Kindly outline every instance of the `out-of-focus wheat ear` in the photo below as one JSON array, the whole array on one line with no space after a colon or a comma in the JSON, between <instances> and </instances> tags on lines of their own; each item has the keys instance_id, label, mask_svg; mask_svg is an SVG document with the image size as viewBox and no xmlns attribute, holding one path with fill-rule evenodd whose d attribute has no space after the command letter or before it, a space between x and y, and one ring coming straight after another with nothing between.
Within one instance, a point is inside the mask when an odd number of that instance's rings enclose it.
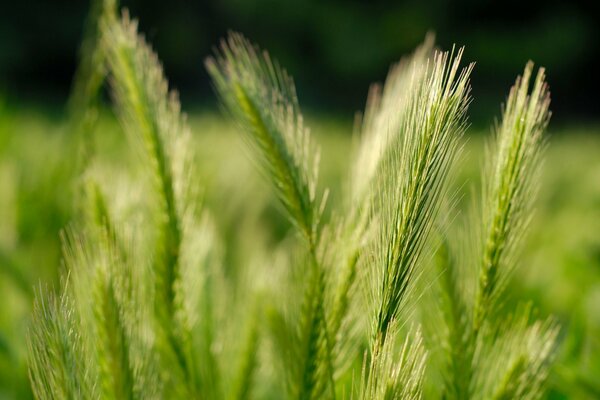
<instances>
[{"instance_id":1,"label":"out-of-focus wheat ear","mask_svg":"<svg viewBox=\"0 0 600 400\"><path fill-rule=\"evenodd\" d=\"M245 342L240 356L240 360L236 375L234 378L233 387L231 391L230 400L244 400L252 398L252 390L256 373L258 366L259 334L259 323L257 312L253 312L254 316L250 319L248 328L246 334Z\"/></svg>"},{"instance_id":2,"label":"out-of-focus wheat ear","mask_svg":"<svg viewBox=\"0 0 600 400\"><path fill-rule=\"evenodd\" d=\"M484 320L499 297L515 264L515 257L518 244L522 242L523 235L531 214L531 203L535 195L538 183L536 177L540 161L540 152L543 146L543 133L547 126L550 115L549 109L550 97L543 68L539 69L531 90L530 82L534 66L530 61L525 68L523 76L519 77L510 92L504 109L501 123L496 128L496 140L494 144L492 161L488 167L484 178L488 185L483 192L483 234L478 289L473 322L475 331L479 330Z\"/></svg>"},{"instance_id":3,"label":"out-of-focus wheat ear","mask_svg":"<svg viewBox=\"0 0 600 400\"><path fill-rule=\"evenodd\" d=\"M539 320L534 320L531 304L520 307L510 316L497 326L489 337L480 339L477 345L474 361L477 367L474 376L473 395L478 398L503 399L539 399L545 394L550 367L555 355L557 335L559 331L558 326L553 319Z\"/></svg>"},{"instance_id":4,"label":"out-of-focus wheat ear","mask_svg":"<svg viewBox=\"0 0 600 400\"><path fill-rule=\"evenodd\" d=\"M72 128L77 134L77 138L80 144L80 150L78 162L78 166L83 172L95 151L91 135L98 116L98 105L101 94L101 90L105 82L107 71L105 51L101 43L101 26L109 20L116 19L118 0L92 0L89 13L85 23L83 37L79 51L79 61L75 74L68 103L71 120Z\"/></svg>"},{"instance_id":5,"label":"out-of-focus wheat ear","mask_svg":"<svg viewBox=\"0 0 600 400\"><path fill-rule=\"evenodd\" d=\"M369 91L366 108L360 124L357 128L359 139L353 162L351 166L350 189L350 196L353 200L355 208L364 206L365 197L369 197L369 191L373 189L373 181L379 168L383 155L395 136L402 133L400 127L409 110L410 97L416 94L411 88L412 82L419 80L427 69L427 61L433 53L434 45L434 34L428 34L423 43L411 55L404 58L391 67L383 87L378 84L372 85Z\"/></svg>"},{"instance_id":6,"label":"out-of-focus wheat ear","mask_svg":"<svg viewBox=\"0 0 600 400\"><path fill-rule=\"evenodd\" d=\"M391 321L399 319L409 293L413 286L412 282L426 242L438 215L440 201L446 190L447 174L456 156L458 140L466 127L466 110L470 100L468 78L473 65L460 69L461 49L455 56L448 53L437 53L429 63L426 71L419 79L415 79L407 89L414 92L408 104L406 116L399 127L400 131L384 155L381 168L377 178L377 197L372 200L372 215L377 216L378 230L371 246L372 258L367 261L365 282L367 286L372 308L372 343L382 345L385 341L388 327Z\"/></svg>"},{"instance_id":7,"label":"out-of-focus wheat ear","mask_svg":"<svg viewBox=\"0 0 600 400\"><path fill-rule=\"evenodd\" d=\"M105 196L97 182L93 178L88 178L85 184L85 194L87 206L85 212L91 226L101 231L106 233L111 240L117 241L114 223L109 211Z\"/></svg>"},{"instance_id":8,"label":"out-of-focus wheat ear","mask_svg":"<svg viewBox=\"0 0 600 400\"><path fill-rule=\"evenodd\" d=\"M93 291L94 300L93 307L97 336L94 340L97 350L99 367L101 375L101 390L106 398L132 399L136 398L134 387L134 374L130 357L130 333L125 319L123 303L124 294L117 292L125 290L118 282L119 273L111 270L115 266L110 254L104 254L102 265L96 267ZM111 252L112 244L107 242L112 239L106 237L104 241L107 253ZM107 231L103 235L108 236Z\"/></svg>"},{"instance_id":9,"label":"out-of-focus wheat ear","mask_svg":"<svg viewBox=\"0 0 600 400\"><path fill-rule=\"evenodd\" d=\"M398 323L394 321L390 327L388 338L384 340L382 335L377 340L381 340L381 346L375 346L378 352L371 354L369 362L365 357L360 388L360 399L371 400L404 399L415 400L422 398L423 382L427 355L422 339L422 335L419 329L412 329L402 344L398 346L397 340L398 336Z\"/></svg>"},{"instance_id":10,"label":"out-of-focus wheat ear","mask_svg":"<svg viewBox=\"0 0 600 400\"><path fill-rule=\"evenodd\" d=\"M102 398L118 398L131 399L136 397L134 389L134 369L130 357L130 346L133 327L137 321L125 313L126 302L131 302L131 287L126 283L129 270L122 261L121 249L116 247L115 242L103 225L98 226L91 223L83 234L71 228L63 234L63 249L65 267L69 272L69 286L64 288L72 300L79 323L77 327L79 333L94 356L92 361L95 373L98 377L98 389Z\"/></svg>"},{"instance_id":11,"label":"out-of-focus wheat ear","mask_svg":"<svg viewBox=\"0 0 600 400\"><path fill-rule=\"evenodd\" d=\"M130 359L131 325L134 321L126 322L126 318L123 301L132 301L128 296L130 290L125 283L126 279L128 266L124 263L126 255L124 247L117 237L116 230L103 194L99 186L94 180L88 179L86 187L86 194L88 198L88 216L91 228L87 234L95 239L89 239L88 246L93 248L96 253L91 263L95 263L94 270L87 271L94 274L92 294L94 298L93 307L97 356L101 376L100 388L105 398L134 399L138 395L134 389L135 383L133 364ZM89 268L89 265L75 265L71 268Z\"/></svg>"},{"instance_id":12,"label":"out-of-focus wheat ear","mask_svg":"<svg viewBox=\"0 0 600 400\"><path fill-rule=\"evenodd\" d=\"M74 162L75 168L81 172L85 171L93 158L95 152L94 131L99 112L99 106L101 102L102 88L105 82L107 73L105 50L101 43L102 27L107 21L116 19L118 0L91 0L88 14L85 22L83 34L78 56L78 64L74 76L68 102L70 128L75 135L75 142L77 150Z\"/></svg>"},{"instance_id":13,"label":"out-of-focus wheat ear","mask_svg":"<svg viewBox=\"0 0 600 400\"><path fill-rule=\"evenodd\" d=\"M118 6L118 0L92 0L87 18L85 23L83 37L79 51L79 60L69 100L69 108L76 118L81 118L97 102L100 91L106 77L106 68L104 48L101 43L102 25L110 20L116 19Z\"/></svg>"},{"instance_id":14,"label":"out-of-focus wheat ear","mask_svg":"<svg viewBox=\"0 0 600 400\"><path fill-rule=\"evenodd\" d=\"M175 159L181 155L175 149L180 140L189 138L189 129L181 113L176 94L170 92L157 57L137 32L137 25L125 14L120 22L109 23L104 26L103 40L112 81L112 86L117 105L117 110L124 124L145 150L146 159L153 179L158 211L156 251L154 263L155 295L155 312L160 329L157 333L158 346L168 361L164 363L166 374L178 377L179 384L170 385L175 391L184 388L188 396L196 396L200 386L198 362L193 353L193 344L189 331L182 322L182 315L185 311L182 301L184 295L176 292L181 288L182 275L180 261L182 238L182 215L188 206L183 200L184 193L189 186L186 181L187 172L179 166L188 164L182 160Z\"/></svg>"},{"instance_id":15,"label":"out-of-focus wheat ear","mask_svg":"<svg viewBox=\"0 0 600 400\"><path fill-rule=\"evenodd\" d=\"M156 264L157 296L160 307L167 318L174 315L174 284L177 278L177 266L181 241L181 231L174 191L170 156L167 149L164 121L167 104L168 88L162 74L162 70L156 56L137 34L137 25L125 16L121 22L108 25L104 36L107 50L107 57L113 81L113 89L119 107L118 111L127 124L140 135L141 140L144 144L150 164L160 207L158 250Z\"/></svg>"},{"instance_id":16,"label":"out-of-focus wheat ear","mask_svg":"<svg viewBox=\"0 0 600 400\"><path fill-rule=\"evenodd\" d=\"M173 180L169 159L158 119L160 115L160 108L164 106L159 99L167 95L166 83L162 79L162 74L156 57L137 35L137 26L126 15L121 22L106 25L105 41L112 80L112 87L118 106L118 110L128 127L138 134L145 147L151 167L151 171L160 205L160 213L158 251L156 263L157 295L166 309L166 315L172 315L174 298L173 289L177 259L179 254L180 231L173 190Z\"/></svg>"},{"instance_id":17,"label":"out-of-focus wheat ear","mask_svg":"<svg viewBox=\"0 0 600 400\"><path fill-rule=\"evenodd\" d=\"M58 298L43 289L36 294L32 323L28 335L29 373L33 391L37 399L77 399L86 398L93 399L98 398L95 379L89 372L89 367L93 359L86 351L71 300L65 292Z\"/></svg>"},{"instance_id":18,"label":"out-of-focus wheat ear","mask_svg":"<svg viewBox=\"0 0 600 400\"><path fill-rule=\"evenodd\" d=\"M87 178L84 186L86 207L85 212L87 220L87 227L92 228L85 232L89 235L99 235L98 239L107 243L107 249L113 249L118 252L119 257L123 258L123 262L128 256L128 249L125 245L123 239L118 234L114 219L109 208L105 194L96 180L92 178Z\"/></svg>"},{"instance_id":19,"label":"out-of-focus wheat ear","mask_svg":"<svg viewBox=\"0 0 600 400\"><path fill-rule=\"evenodd\" d=\"M300 329L300 338L301 342L299 364L300 362L300 375L297 379L299 392L294 393L294 398L305 399L335 398L334 372L331 352L332 344L325 312L325 282L324 271L315 266L309 271L311 275L305 295L301 314Z\"/></svg>"},{"instance_id":20,"label":"out-of-focus wheat ear","mask_svg":"<svg viewBox=\"0 0 600 400\"><path fill-rule=\"evenodd\" d=\"M444 359L445 365L441 367L445 369L444 378L444 383L442 391L444 398L453 399L469 397L469 386L472 374L472 342L470 336L469 308L465 301L465 288L464 276L460 274L457 256L457 250L452 247L447 237L443 236L441 244L436 257L436 262L438 266L439 277L438 281L441 289L441 295L439 299L439 306L442 311L444 323L447 329L446 343L442 346L446 352Z\"/></svg>"},{"instance_id":21,"label":"out-of-focus wheat ear","mask_svg":"<svg viewBox=\"0 0 600 400\"><path fill-rule=\"evenodd\" d=\"M277 195L292 223L296 226L312 247L316 247L318 241L316 232L321 210L320 205L315 202L318 167L318 151L312 143L308 129L304 125L303 118L298 105L294 83L290 76L274 62L270 58L267 53L262 53L239 34L232 33L221 45L220 52L206 60L206 66L217 92L228 111L237 119L248 136L251 143L258 149L263 167L274 186Z\"/></svg>"},{"instance_id":22,"label":"out-of-focus wheat ear","mask_svg":"<svg viewBox=\"0 0 600 400\"><path fill-rule=\"evenodd\" d=\"M103 375L102 384L102 390L108 397L128 399L134 399L134 379L129 358L129 339L123 319L123 314L115 293L116 288L110 277L102 276L96 286L96 318L98 322L98 340L103 343L99 348L100 367Z\"/></svg>"}]
</instances>

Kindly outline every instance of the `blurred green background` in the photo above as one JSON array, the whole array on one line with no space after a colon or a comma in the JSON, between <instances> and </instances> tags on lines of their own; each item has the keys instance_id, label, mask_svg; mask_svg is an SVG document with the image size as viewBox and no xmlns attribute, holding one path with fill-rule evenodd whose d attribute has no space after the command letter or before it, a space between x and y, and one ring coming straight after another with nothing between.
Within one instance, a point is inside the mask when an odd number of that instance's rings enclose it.
<instances>
[{"instance_id":1,"label":"blurred green background","mask_svg":"<svg viewBox=\"0 0 600 400\"><path fill-rule=\"evenodd\" d=\"M175 1L165 2L133 0L121 2L136 18L163 61L169 82L181 93L183 106L190 116L208 206L214 211L224 242L239 250L226 256L231 263L242 263L248 254L259 252L246 237L271 244L285 236L287 227L262 181L246 156L234 126L220 114L202 62L230 28L243 33L269 51L296 78L300 101L322 151L322 184L332 189L333 203L340 194L339 181L346 172L354 114L363 108L370 82L383 81L390 65L419 44L429 30L435 32L439 46L448 50L454 43L466 46L465 59L477 61L472 81L474 99L470 112L472 126L467 139L459 175L453 185L466 197L477 182L483 157L483 142L510 86L529 58L546 67L553 98L553 112L537 210L511 292L517 297L533 300L543 315L556 315L563 327L557 365L552 374L550 398L600 399L600 136L597 65L600 60L600 25L591 5L575 2L408 1L398 2L237 0ZM40 285L56 285L61 267L60 233L76 216L79 146L65 111L88 4L84 1L56 0L2 4L0 25L0 399L29 398L24 341L34 289ZM94 130L99 153L104 162L119 170L127 142L109 108L103 111Z\"/></svg>"},{"instance_id":2,"label":"blurred green background","mask_svg":"<svg viewBox=\"0 0 600 400\"><path fill-rule=\"evenodd\" d=\"M294 0L217 0L185 1L123 0L121 4L140 20L141 28L160 55L172 85L178 89L187 104L214 105L213 95L202 62L228 30L239 31L271 52L295 76L303 107L328 114L337 113L351 117L356 110L362 109L369 84L384 79L390 64L421 42L428 31L435 32L439 46L448 50L454 44L466 46L466 59L478 62L473 77L474 104L471 111L472 121L480 126L487 126L489 118L497 113L499 101L529 58L547 68L553 95L554 124L597 120L599 105L596 95L600 90L596 67L600 61L600 26L594 2L585 1L443 0L420 1ZM67 97L77 58L77 51L88 6L88 1L58 0L3 2L0 18L0 90L16 101L39 100L58 104Z\"/></svg>"}]
</instances>

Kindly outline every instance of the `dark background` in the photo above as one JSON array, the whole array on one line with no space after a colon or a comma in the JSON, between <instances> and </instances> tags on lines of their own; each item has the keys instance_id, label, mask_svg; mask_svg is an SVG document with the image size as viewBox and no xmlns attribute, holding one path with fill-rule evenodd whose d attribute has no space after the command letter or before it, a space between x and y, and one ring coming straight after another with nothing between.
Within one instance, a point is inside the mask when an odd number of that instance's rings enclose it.
<instances>
[{"instance_id":1,"label":"dark background","mask_svg":"<svg viewBox=\"0 0 600 400\"><path fill-rule=\"evenodd\" d=\"M182 0L159 1L125 0L120 5L128 8L133 16L140 19L141 28L162 59L171 84L180 91L185 107L216 105L202 61L229 29L239 31L271 52L296 79L300 100L304 108L314 112L347 116L363 108L369 84L384 79L390 65L421 42L427 31L435 31L439 46L448 50L454 43L466 46L465 59L477 61L472 81L474 100L470 113L475 124L487 124L491 117L498 114L499 106L515 77L529 58L546 67L553 97L554 124L593 123L598 121L600 85L598 75L600 23L592 3L537 1L484 1L480 0L387 2L383 1L223 0L186 1ZM0 94L15 102L61 105L67 97L76 62L81 33L89 4L85 1L63 0L40 1L3 1L0 11Z\"/></svg>"}]
</instances>

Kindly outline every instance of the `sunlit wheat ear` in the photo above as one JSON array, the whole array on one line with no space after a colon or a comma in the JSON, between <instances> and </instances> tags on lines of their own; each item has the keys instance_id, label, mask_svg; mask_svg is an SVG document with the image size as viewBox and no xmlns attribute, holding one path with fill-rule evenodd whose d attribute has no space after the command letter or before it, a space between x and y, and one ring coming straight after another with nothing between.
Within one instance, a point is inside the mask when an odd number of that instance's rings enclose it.
<instances>
[{"instance_id":1,"label":"sunlit wheat ear","mask_svg":"<svg viewBox=\"0 0 600 400\"><path fill-rule=\"evenodd\" d=\"M368 213L369 204L378 189L374 182L384 154L393 141L394 136L400 133L399 126L408 109L410 97L414 95L414 91L408 90L411 82L425 72L427 59L433 52L433 35L428 35L424 43L411 55L403 59L391 68L383 88L376 84L370 88L366 109L363 117L356 129L358 137L355 153L352 157L346 190L348 194L339 223L338 238L329 239L329 246L335 246L338 268L336 273L334 297L330 324L340 372L344 370L344 358L352 354L348 349L356 335L351 332L356 330L364 317L355 311L360 308L357 303L357 277L365 252L365 246L373 238L373 222Z\"/></svg>"},{"instance_id":2,"label":"sunlit wheat ear","mask_svg":"<svg viewBox=\"0 0 600 400\"><path fill-rule=\"evenodd\" d=\"M542 134L546 128L550 115L549 109L550 99L543 68L539 70L530 92L530 83L533 67L533 63L528 63L522 77L518 78L509 95L503 113L502 120L496 128L495 154L487 169L483 198L483 237L478 291L474 317L474 326L477 331L495 301L499 300L500 295L515 264L516 252L531 214L531 203L535 195L538 183L536 177L540 161L540 152L543 141Z\"/></svg>"},{"instance_id":3,"label":"sunlit wheat ear","mask_svg":"<svg viewBox=\"0 0 600 400\"><path fill-rule=\"evenodd\" d=\"M221 45L220 52L213 58L207 59L206 65L218 93L226 107L240 123L249 137L250 141L259 151L261 162L275 188L276 193L290 219L312 245L316 244L315 236L320 214L320 205L316 203L316 191L318 167L318 151L312 143L308 129L304 125L303 119L298 105L294 83L287 73L271 60L267 53L262 53L239 34L232 33Z\"/></svg>"},{"instance_id":4,"label":"sunlit wheat ear","mask_svg":"<svg viewBox=\"0 0 600 400\"><path fill-rule=\"evenodd\" d=\"M351 161L349 179L346 183L348 195L338 225L337 237L328 240L330 247L335 247L338 268L336 273L334 295L330 325L340 372L344 370L344 358L352 354L348 349L356 335L351 332L356 330L364 317L355 311L360 308L357 303L357 278L366 244L372 239L373 227L369 218L368 207L369 203L378 189L374 183L384 153L393 140L394 136L400 132L399 125L408 108L410 96L414 95L414 91L408 90L412 80L424 73L427 59L431 55L433 47L433 36L429 34L424 43L411 55L403 59L391 68L383 88L378 85L373 85L370 90L365 113L356 130L359 136L357 145Z\"/></svg>"},{"instance_id":5,"label":"sunlit wheat ear","mask_svg":"<svg viewBox=\"0 0 600 400\"><path fill-rule=\"evenodd\" d=\"M439 211L439 203L446 186L446 175L456 155L457 143L465 128L466 122L465 114L469 101L469 89L468 78L473 65L460 70L461 50L454 57L447 53L437 53L428 65L425 73L411 81L407 89L413 92L405 115L393 142L383 156L382 167L377 178L378 195L372 204L373 214L377 216L378 232L371 249L372 258L366 267L368 291L372 306L372 338L381 337L384 342L390 321L401 319L401 311L406 302L415 270L423 251L424 246Z\"/></svg>"}]
</instances>

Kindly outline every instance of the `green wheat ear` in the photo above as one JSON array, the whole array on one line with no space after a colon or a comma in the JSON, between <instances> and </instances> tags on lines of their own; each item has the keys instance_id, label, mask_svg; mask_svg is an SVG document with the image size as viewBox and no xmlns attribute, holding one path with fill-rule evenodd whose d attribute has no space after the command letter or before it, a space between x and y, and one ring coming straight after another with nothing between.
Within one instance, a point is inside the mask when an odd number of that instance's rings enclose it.
<instances>
[{"instance_id":1,"label":"green wheat ear","mask_svg":"<svg viewBox=\"0 0 600 400\"><path fill-rule=\"evenodd\" d=\"M549 97L542 69L530 89L533 67L529 63L509 94L486 171L481 219L472 224L482 232L475 241L476 261L459 258L449 237L441 238L439 288L446 306L439 324L449 334L441 345L426 341L418 324L414 325L406 309L423 300L415 281L436 246L431 234L447 191L447 178L455 159L466 124L471 66L460 68L462 53L434 52L431 36L411 57L392 70L382 91L372 89L362 126L363 137L349 175L348 203L337 220L326 225L321 221L325 202L317 193L319 153L303 121L292 78L265 54L239 35L232 33L206 65L222 102L239 123L253 147L285 213L303 241L297 257L291 256L300 273L288 272L289 282L273 287L273 296L288 300L267 305L272 348L261 346L262 306L248 312L247 295L256 288L243 288L240 276L227 277L212 264L220 248L209 218L199 210L194 161L190 154L190 131L175 94L170 91L159 61L126 13L119 21L114 0L96 0L72 100L85 111L92 105L106 74L109 78L117 111L134 147L142 149L142 166L153 181L146 200L156 207L142 216L149 220L150 240L124 240L122 224L99 186L88 180L87 220L64 237L64 263L68 272L57 297L43 291L37 294L28 341L31 384L37 399L249 398L278 384L268 373L272 361L280 361L287 386L288 399L421 399L426 393L425 385L439 384L443 399L538 399L543 395L559 329L552 319L540 320L529 306L520 306L507 316L501 304L531 209L542 138L549 116ZM425 372L439 346L447 352L442 379L433 382ZM229 343L222 324L242 338L237 362L221 357ZM460 292L471 282L457 270L475 265L474 298ZM348 329L345 320L363 313L361 321ZM364 305L354 291L357 286L367 294ZM360 371L360 353L364 353L360 382L354 383ZM346 375L345 359L357 369ZM244 335L239 335L240 320L247 323ZM232 287L249 293L228 293ZM275 389L266 396L278 397Z\"/></svg>"},{"instance_id":2,"label":"green wheat ear","mask_svg":"<svg viewBox=\"0 0 600 400\"><path fill-rule=\"evenodd\" d=\"M79 62L76 70L68 103L71 127L76 134L79 142L80 152L78 162L81 171L85 170L95 152L92 134L98 117L102 91L106 79L107 71L105 48L101 45L102 37L102 26L117 18L118 0L92 0L84 28L84 33L79 52Z\"/></svg>"},{"instance_id":3,"label":"green wheat ear","mask_svg":"<svg viewBox=\"0 0 600 400\"><path fill-rule=\"evenodd\" d=\"M304 125L293 82L286 72L270 59L267 53L261 53L239 34L232 33L227 40L222 42L221 51L216 57L207 59L206 65L218 93L228 110L238 120L249 137L252 144L260 151L261 162L273 184L277 195L290 219L312 246L316 246L316 231L321 209L315 204L318 157L318 150L312 145L308 129Z\"/></svg>"},{"instance_id":4,"label":"green wheat ear","mask_svg":"<svg viewBox=\"0 0 600 400\"><path fill-rule=\"evenodd\" d=\"M170 92L157 57L137 32L137 26L126 14L120 22L109 23L104 26L103 40L118 112L125 127L135 142L145 149L145 159L154 184L153 191L157 207L156 222L157 235L153 270L156 320L158 324L157 344L164 357L164 374L173 378L171 388L177 393L195 396L201 391L211 396L220 390L215 365L206 366L213 358L210 353L210 344L199 346L192 339L192 328L187 321L197 320L184 305L187 296L184 281L189 280L201 280L204 272L198 269L183 269L181 254L190 218L197 208L194 188L198 185L190 179L194 176L190 150L190 132L180 108L176 93ZM204 366L199 365L197 352L203 353L199 348L205 349Z\"/></svg>"},{"instance_id":5,"label":"green wheat ear","mask_svg":"<svg viewBox=\"0 0 600 400\"><path fill-rule=\"evenodd\" d=\"M374 310L372 330L374 339L381 335L384 342L388 325L399 318L401 310L406 301L416 267L439 210L439 203L445 190L448 170L456 155L458 141L466 125L465 113L469 100L468 78L473 65L459 71L462 49L454 59L449 53L437 53L422 77L415 77L409 89L413 95L406 105L406 116L398 128L395 140L383 156L383 165L378 177L379 193L372 206L379 225L379 232L373 244L374 259L369 262L367 282L371 285L370 294Z\"/></svg>"},{"instance_id":6,"label":"green wheat ear","mask_svg":"<svg viewBox=\"0 0 600 400\"><path fill-rule=\"evenodd\" d=\"M389 338L382 342L375 345L376 353L371 354L369 365L363 364L362 380L360 386L360 399L369 400L403 399L412 400L421 399L426 361L426 353L420 330L411 330L402 344L396 343L400 335L397 322L393 322L389 328ZM382 335L376 340L383 340Z\"/></svg>"},{"instance_id":7,"label":"green wheat ear","mask_svg":"<svg viewBox=\"0 0 600 400\"><path fill-rule=\"evenodd\" d=\"M368 245L373 235L373 227L376 223L369 214L369 205L378 193L377 178L381 171L384 155L394 143L394 138L401 133L400 125L406 116L410 99L414 92L410 90L412 82L424 74L427 61L432 55L434 42L433 35L428 35L422 45L417 48L413 54L404 58L391 68L383 87L378 84L371 85L364 114L355 128L358 139L351 162L346 191L344 208L339 214L338 226L328 239L338 265L336 283L330 323L337 359L338 373L343 371L348 363L347 357L356 354L350 349L356 345L356 333L352 333L361 319L356 306L360 302L358 277L369 252Z\"/></svg>"},{"instance_id":8,"label":"green wheat ear","mask_svg":"<svg viewBox=\"0 0 600 400\"><path fill-rule=\"evenodd\" d=\"M534 64L530 62L511 90L504 109L501 123L496 128L497 141L495 155L484 179L485 184L483 196L484 228L485 238L480 270L479 287L474 318L474 329L478 330L493 302L498 300L515 263L516 251L531 215L531 203L536 191L538 183L536 177L539 166L543 138L542 134L546 128L550 117L549 107L550 97L546 83L544 69L539 70L530 93L530 82Z\"/></svg>"},{"instance_id":9,"label":"green wheat ear","mask_svg":"<svg viewBox=\"0 0 600 400\"><path fill-rule=\"evenodd\" d=\"M181 241L181 225L174 187L172 155L169 151L170 142L179 127L179 105L173 100L169 102L168 87L162 75L162 70L156 57L141 38L137 38L137 25L125 17L121 23L107 25L104 40L108 62L113 80L113 88L121 117L128 128L137 135L144 145L149 162L152 167L152 176L158 198L160 212L158 245L159 249L156 259L157 295L165 316L172 316L175 311L175 301L174 286L178 276L178 263Z\"/></svg>"},{"instance_id":10,"label":"green wheat ear","mask_svg":"<svg viewBox=\"0 0 600 400\"><path fill-rule=\"evenodd\" d=\"M530 308L519 308L514 315L502 322L494 322L494 315L502 305L502 295L516 264L519 247L531 215L532 201L537 190L540 155L543 144L543 135L550 117L550 97L543 68L539 70L531 87L533 63L529 62L511 90L504 109L501 123L496 128L497 136L495 157L488 168L483 196L483 238L478 289L473 312L473 335L482 336L481 341L486 342L487 330L499 332L500 338L495 341L489 354L490 359L511 357L513 361L500 363L509 367L494 384L494 398L507 398L513 396L526 399L534 399L542 396L550 362L552 358L557 334L556 324L552 320L531 322L532 318ZM504 345L504 350L494 357L494 350ZM485 357L485 353L475 350L476 356ZM484 366L480 365L476 374L480 376ZM487 322L493 328L485 328ZM482 391L488 386L482 385Z\"/></svg>"},{"instance_id":11,"label":"green wheat ear","mask_svg":"<svg viewBox=\"0 0 600 400\"><path fill-rule=\"evenodd\" d=\"M532 63L528 63L522 77L518 78L508 97L501 121L496 127L496 141L488 150L488 164L484 172L481 217L470 220L468 229L474 232L470 244L478 254L472 256L475 260L447 253L444 262L442 291L450 307L445 309L445 319L449 332L446 345L448 349L448 369L444 384L444 396L453 399L460 399L468 396L474 398L539 398L542 394L555 344L557 329L553 320L533 321L530 309L521 307L512 314L504 317L502 307L503 293L516 264L518 248L531 215L531 205L537 186L537 174L543 142L542 134L548 124L550 100L543 69L539 71L531 89ZM466 286L465 280L457 279L457 263L475 264L478 277L474 298L470 301L458 295Z\"/></svg>"},{"instance_id":12,"label":"green wheat ear","mask_svg":"<svg viewBox=\"0 0 600 400\"><path fill-rule=\"evenodd\" d=\"M454 56L448 53L436 53L406 81L405 101L400 104L402 117L396 126L397 132L390 132L390 143L383 150L380 166L374 179L375 195L370 200L369 214L376 224L376 234L369 246L371 257L366 260L364 281L369 298L371 326L370 339L370 362L363 381L370 387L366 392L379 398L397 398L402 395L411 398L421 398L423 386L419 382L410 393L404 393L399 389L386 389L387 378L382 373L381 362L391 364L394 356L387 344L388 340L394 341L398 333L397 325L409 321L405 310L410 299L414 297L414 282L423 253L427 251L426 244L440 208L440 202L445 193L448 172L456 157L459 142L466 125L466 110L469 103L469 76L473 65L460 69L462 49ZM394 367L403 376L413 376L421 383L425 353L409 346L405 355L414 361Z\"/></svg>"},{"instance_id":13,"label":"green wheat ear","mask_svg":"<svg viewBox=\"0 0 600 400\"><path fill-rule=\"evenodd\" d=\"M88 398L92 399L97 397L96 389L89 375L89 367L94 361L84 347L84 343L71 298L65 293L58 297L51 295L41 289L36 298L32 323L28 336L29 371L34 395L39 399L73 399Z\"/></svg>"},{"instance_id":14,"label":"green wheat ear","mask_svg":"<svg viewBox=\"0 0 600 400\"><path fill-rule=\"evenodd\" d=\"M89 13L84 28L84 33L79 52L79 63L75 76L69 102L69 106L72 112L81 118L98 101L98 97L107 73L106 69L104 48L100 43L102 36L102 25L107 23L112 20L116 19L118 6L118 0L92 0Z\"/></svg>"},{"instance_id":15,"label":"green wheat ear","mask_svg":"<svg viewBox=\"0 0 600 400\"><path fill-rule=\"evenodd\" d=\"M290 379L290 395L301 400L335 396L335 387L332 354L333 344L325 302L328 292L325 268L318 249L321 241L320 219L324 203L318 204L316 200L316 191L319 153L311 142L309 131L304 125L292 79L265 53L261 53L239 34L232 34L222 44L220 53L206 61L206 65L218 93L228 110L234 115L249 138L250 142L259 152L261 163L273 185L277 196L289 218L306 242L308 252L306 285L300 319L296 322L299 334L295 342L299 368L288 366L287 370L296 371Z\"/></svg>"}]
</instances>

